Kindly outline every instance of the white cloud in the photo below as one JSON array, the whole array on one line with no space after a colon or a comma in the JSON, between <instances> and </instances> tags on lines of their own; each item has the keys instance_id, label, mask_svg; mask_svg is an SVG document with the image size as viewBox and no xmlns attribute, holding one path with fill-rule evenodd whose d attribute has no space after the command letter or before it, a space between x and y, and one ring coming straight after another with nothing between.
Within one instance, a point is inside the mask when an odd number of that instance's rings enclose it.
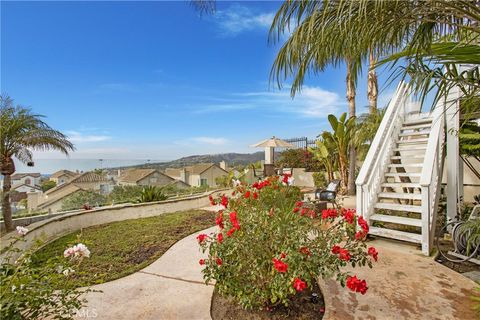
<instances>
[{"instance_id":1,"label":"white cloud","mask_svg":"<svg viewBox=\"0 0 480 320\"><path fill-rule=\"evenodd\" d=\"M214 19L220 29L221 29L222 35L229 36L234 36L245 31L249 31L257 29L268 30L270 27L274 17L274 12L266 13L256 13L244 6L236 4L229 7L228 9L216 12Z\"/></svg>"},{"instance_id":2,"label":"white cloud","mask_svg":"<svg viewBox=\"0 0 480 320\"><path fill-rule=\"evenodd\" d=\"M346 103L345 99L335 92L326 90L319 87L311 86L304 86L301 92L296 95L293 100L290 96L290 91L288 87L281 91L264 91L230 94L230 101L219 104L210 104L201 106L194 111L197 113L211 113L226 112L250 109L256 109L265 110L269 112L277 112L295 114L302 117L315 118L324 118L329 114L337 114L345 109Z\"/></svg>"},{"instance_id":3,"label":"white cloud","mask_svg":"<svg viewBox=\"0 0 480 320\"><path fill-rule=\"evenodd\" d=\"M69 140L74 143L98 142L105 141L111 139L111 137L106 135L101 135L87 134L77 131L66 131L66 135L67 135Z\"/></svg>"},{"instance_id":4,"label":"white cloud","mask_svg":"<svg viewBox=\"0 0 480 320\"><path fill-rule=\"evenodd\" d=\"M192 140L192 141L204 144L219 146L217 145L223 145L227 144L228 140L228 139L221 137L195 137L190 139Z\"/></svg>"}]
</instances>

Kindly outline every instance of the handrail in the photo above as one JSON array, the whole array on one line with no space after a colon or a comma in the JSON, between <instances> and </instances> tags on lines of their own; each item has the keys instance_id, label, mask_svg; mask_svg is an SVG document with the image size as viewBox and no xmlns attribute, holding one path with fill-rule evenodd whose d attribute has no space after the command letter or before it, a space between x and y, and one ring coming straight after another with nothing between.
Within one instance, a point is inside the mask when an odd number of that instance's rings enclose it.
<instances>
[{"instance_id":1,"label":"handrail","mask_svg":"<svg viewBox=\"0 0 480 320\"><path fill-rule=\"evenodd\" d=\"M367 155L359 173L356 182L356 186L362 186L366 184L367 180L370 176L370 174L377 162L380 149L385 146L385 138L395 129L390 125L398 115L400 109L398 105L401 100L405 98L406 92L408 85L402 81L397 87L396 94L390 102L376 134L368 151Z\"/></svg>"},{"instance_id":2,"label":"handrail","mask_svg":"<svg viewBox=\"0 0 480 320\"><path fill-rule=\"evenodd\" d=\"M432 116L433 116L431 129L427 144L424 162L420 180L420 185L425 187L430 185L432 181L432 177L434 169L435 159L438 155L437 153L439 152L438 147L439 141L444 123L443 122L444 112L438 105L434 110Z\"/></svg>"}]
</instances>

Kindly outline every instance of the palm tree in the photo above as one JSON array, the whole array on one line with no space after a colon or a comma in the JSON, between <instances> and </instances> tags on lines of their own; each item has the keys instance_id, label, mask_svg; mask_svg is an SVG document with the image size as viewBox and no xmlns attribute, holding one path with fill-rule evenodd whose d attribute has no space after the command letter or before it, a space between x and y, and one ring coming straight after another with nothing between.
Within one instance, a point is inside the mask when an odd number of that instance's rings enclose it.
<instances>
[{"instance_id":1,"label":"palm tree","mask_svg":"<svg viewBox=\"0 0 480 320\"><path fill-rule=\"evenodd\" d=\"M58 150L67 155L69 151L73 151L74 147L72 143L68 141L66 136L60 132L53 129L41 120L43 116L32 113L30 109L20 106L14 106L13 100L7 96L0 96L0 172L4 177L2 197L2 212L7 232L14 230L10 201L11 176L15 171L14 157L27 165L31 165L33 159L32 150Z\"/></svg>"}]
</instances>

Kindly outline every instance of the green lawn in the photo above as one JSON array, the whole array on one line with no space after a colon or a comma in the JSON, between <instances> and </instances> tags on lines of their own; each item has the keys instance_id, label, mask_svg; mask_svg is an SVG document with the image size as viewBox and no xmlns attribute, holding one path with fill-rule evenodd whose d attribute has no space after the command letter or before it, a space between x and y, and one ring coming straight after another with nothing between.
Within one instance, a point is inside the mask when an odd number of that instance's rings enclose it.
<instances>
[{"instance_id":1,"label":"green lawn","mask_svg":"<svg viewBox=\"0 0 480 320\"><path fill-rule=\"evenodd\" d=\"M79 242L86 244L91 252L90 258L84 259L80 267L75 267L74 279L78 286L87 286L102 283L126 276L143 268L157 259L175 243L190 234L214 225L214 213L198 210L170 213L154 217L117 222L83 229L58 239L42 248L35 254L34 262L40 264L52 257L63 255L63 251L68 247Z\"/></svg>"}]
</instances>

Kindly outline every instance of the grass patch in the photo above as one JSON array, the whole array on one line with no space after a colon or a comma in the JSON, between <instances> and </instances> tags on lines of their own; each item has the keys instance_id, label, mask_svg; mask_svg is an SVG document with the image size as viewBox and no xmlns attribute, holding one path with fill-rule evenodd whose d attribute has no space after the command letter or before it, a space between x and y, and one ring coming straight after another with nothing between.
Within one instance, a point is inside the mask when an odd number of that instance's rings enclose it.
<instances>
[{"instance_id":1,"label":"grass patch","mask_svg":"<svg viewBox=\"0 0 480 320\"><path fill-rule=\"evenodd\" d=\"M182 212L169 213L154 217L116 222L87 228L70 234L56 240L40 249L33 258L34 263L39 265L51 258L63 255L63 251L68 247L79 242L86 244L91 252L90 258L84 260L80 266L76 268L76 272L73 276L77 286L88 286L102 283L123 277L142 269L157 259L175 243L185 237L195 232L209 227L214 224L214 213L200 210L192 210Z\"/></svg>"}]
</instances>

